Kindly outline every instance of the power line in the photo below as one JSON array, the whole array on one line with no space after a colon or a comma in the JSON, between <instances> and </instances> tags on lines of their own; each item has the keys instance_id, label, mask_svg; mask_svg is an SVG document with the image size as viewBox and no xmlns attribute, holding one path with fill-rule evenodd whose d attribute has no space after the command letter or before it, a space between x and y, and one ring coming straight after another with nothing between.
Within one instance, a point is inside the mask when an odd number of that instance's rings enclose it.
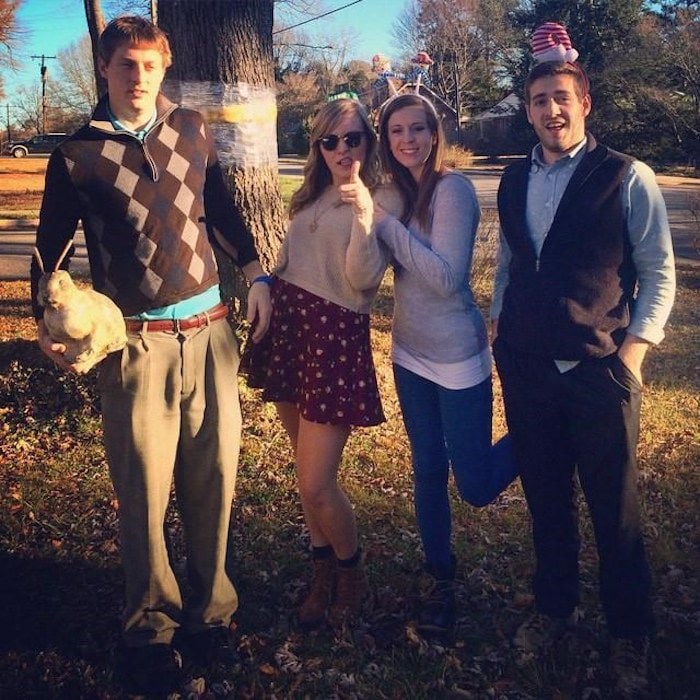
<instances>
[{"instance_id":1,"label":"power line","mask_svg":"<svg viewBox=\"0 0 700 700\"><path fill-rule=\"evenodd\" d=\"M293 29L322 18L333 14L341 10L345 9L358 3L364 0L354 0L354 1L330 11L324 13L294 25L281 29L272 32L273 35L277 34Z\"/></svg>"},{"instance_id":2,"label":"power line","mask_svg":"<svg viewBox=\"0 0 700 700\"><path fill-rule=\"evenodd\" d=\"M298 47L314 49L319 50L327 50L335 48L330 45L319 46L315 45L310 45L302 43L280 43L279 46L290 47Z\"/></svg>"}]
</instances>

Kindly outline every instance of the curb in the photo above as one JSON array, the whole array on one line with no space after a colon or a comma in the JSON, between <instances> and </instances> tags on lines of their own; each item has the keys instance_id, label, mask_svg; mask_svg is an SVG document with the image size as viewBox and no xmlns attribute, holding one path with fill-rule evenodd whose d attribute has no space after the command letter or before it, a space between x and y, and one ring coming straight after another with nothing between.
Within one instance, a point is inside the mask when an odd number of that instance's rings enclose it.
<instances>
[{"instance_id":1,"label":"curb","mask_svg":"<svg viewBox=\"0 0 700 700\"><path fill-rule=\"evenodd\" d=\"M37 227L39 222L39 218L19 218L17 219L0 219L0 230L13 229L11 228L32 229Z\"/></svg>"}]
</instances>

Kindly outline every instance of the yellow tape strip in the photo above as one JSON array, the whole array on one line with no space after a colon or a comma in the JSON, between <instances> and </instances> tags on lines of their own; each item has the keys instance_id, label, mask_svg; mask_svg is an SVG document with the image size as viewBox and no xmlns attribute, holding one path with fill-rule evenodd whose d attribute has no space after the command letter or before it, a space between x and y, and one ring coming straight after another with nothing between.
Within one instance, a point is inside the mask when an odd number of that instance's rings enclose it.
<instances>
[{"instance_id":1,"label":"yellow tape strip","mask_svg":"<svg viewBox=\"0 0 700 700\"><path fill-rule=\"evenodd\" d=\"M277 114L277 108L275 102L262 104L259 102L254 102L249 104L240 104L216 107L204 107L199 110L206 118L209 123L240 123L251 122L259 124L267 124L276 122Z\"/></svg>"}]
</instances>

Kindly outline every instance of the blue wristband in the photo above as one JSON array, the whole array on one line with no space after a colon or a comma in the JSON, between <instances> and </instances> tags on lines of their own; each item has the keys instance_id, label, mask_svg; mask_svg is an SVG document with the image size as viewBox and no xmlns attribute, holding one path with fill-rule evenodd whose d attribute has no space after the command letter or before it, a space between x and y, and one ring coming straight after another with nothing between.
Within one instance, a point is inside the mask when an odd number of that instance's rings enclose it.
<instances>
[{"instance_id":1,"label":"blue wristband","mask_svg":"<svg viewBox=\"0 0 700 700\"><path fill-rule=\"evenodd\" d=\"M269 286L273 283L273 276L264 274L256 277L250 282L251 286L256 283L261 282L266 284Z\"/></svg>"}]
</instances>

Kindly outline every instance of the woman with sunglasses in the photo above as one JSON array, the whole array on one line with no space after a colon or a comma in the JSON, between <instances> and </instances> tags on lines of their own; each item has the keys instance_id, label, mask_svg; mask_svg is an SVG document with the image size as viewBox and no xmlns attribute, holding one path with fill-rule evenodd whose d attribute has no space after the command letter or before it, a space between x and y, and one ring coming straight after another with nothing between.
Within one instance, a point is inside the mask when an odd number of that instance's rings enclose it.
<instances>
[{"instance_id":1,"label":"woman with sunglasses","mask_svg":"<svg viewBox=\"0 0 700 700\"><path fill-rule=\"evenodd\" d=\"M396 388L412 451L416 516L426 560L424 564L433 584L419 611L417 629L425 634L448 640L452 637L456 614L454 589L456 563L451 544L451 515L448 490L450 464L461 498L480 507L493 500L516 476L510 443L507 437L492 447L492 403L491 360L485 321L475 302L468 280L480 213L475 191L469 179L444 167L445 135L433 104L415 93L390 98L380 114L379 147L382 164L400 193L404 209L397 217L376 212L377 235L393 254L395 306L392 327L392 356Z\"/></svg>"},{"instance_id":2,"label":"woman with sunglasses","mask_svg":"<svg viewBox=\"0 0 700 700\"><path fill-rule=\"evenodd\" d=\"M373 233L374 197L386 208L398 210L400 204L389 188L380 189L376 134L362 105L355 100L343 99L327 103L315 117L310 136L311 149L303 173L303 183L290 199L288 231L282 246L272 282L272 320L266 339L267 357L262 385L264 400L273 401L295 451L297 481L313 554L313 578L308 595L296 613L302 628L313 628L327 619L333 627L358 616L369 589L352 506L336 480L343 450L353 426L374 426L384 420L370 347L369 309L389 261ZM257 365L262 348L254 347L251 363Z\"/></svg>"}]
</instances>

